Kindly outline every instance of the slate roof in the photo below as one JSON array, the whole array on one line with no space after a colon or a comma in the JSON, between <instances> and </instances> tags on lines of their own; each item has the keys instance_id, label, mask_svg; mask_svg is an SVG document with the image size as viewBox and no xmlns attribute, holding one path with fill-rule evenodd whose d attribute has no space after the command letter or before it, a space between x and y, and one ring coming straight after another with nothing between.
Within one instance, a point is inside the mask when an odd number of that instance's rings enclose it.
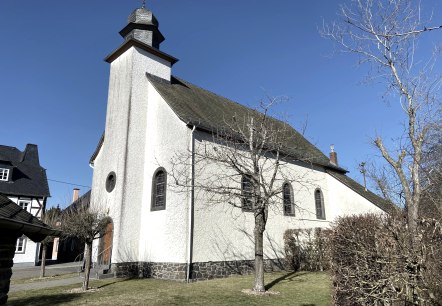
<instances>
[{"instance_id":1,"label":"slate roof","mask_svg":"<svg viewBox=\"0 0 442 306\"><path fill-rule=\"evenodd\" d=\"M50 196L49 188L47 180L46 171L39 163L38 149L37 145L28 144L23 152L14 147L0 145L0 169L3 166L12 169L12 178L8 181L0 181L0 192L7 195L26 196L46 197Z\"/></svg>"},{"instance_id":2,"label":"slate roof","mask_svg":"<svg viewBox=\"0 0 442 306\"><path fill-rule=\"evenodd\" d=\"M28 212L24 210L5 196L0 194L0 229L10 229L19 231L22 234L24 234L31 239L36 242L42 241L45 237L49 235L54 236L59 236L61 232L58 230L53 229Z\"/></svg>"},{"instance_id":3,"label":"slate roof","mask_svg":"<svg viewBox=\"0 0 442 306\"><path fill-rule=\"evenodd\" d=\"M258 112L235 102L175 77L172 77L171 82L162 79L151 75L146 75L163 98L169 105L178 117L185 123L210 132L229 129L229 123L232 124L233 117L238 122L244 122L248 116L258 115ZM296 159L306 161L323 166L332 168L343 173L347 171L330 163L329 158L307 140L299 133L289 125L283 122L272 118L272 123L278 130L283 131L286 139L286 144L285 153Z\"/></svg>"},{"instance_id":4,"label":"slate roof","mask_svg":"<svg viewBox=\"0 0 442 306\"><path fill-rule=\"evenodd\" d=\"M332 171L327 171L327 173L354 191L362 196L381 209L386 212L391 212L397 208L394 204L375 194L369 190L365 190L365 187L364 187L346 175Z\"/></svg>"},{"instance_id":5,"label":"slate roof","mask_svg":"<svg viewBox=\"0 0 442 306\"><path fill-rule=\"evenodd\" d=\"M84 194L77 199L77 200L73 202L67 207L66 207L64 211L68 211L77 209L84 205L86 205L86 207L89 207L90 204L91 190L90 190Z\"/></svg>"}]
</instances>

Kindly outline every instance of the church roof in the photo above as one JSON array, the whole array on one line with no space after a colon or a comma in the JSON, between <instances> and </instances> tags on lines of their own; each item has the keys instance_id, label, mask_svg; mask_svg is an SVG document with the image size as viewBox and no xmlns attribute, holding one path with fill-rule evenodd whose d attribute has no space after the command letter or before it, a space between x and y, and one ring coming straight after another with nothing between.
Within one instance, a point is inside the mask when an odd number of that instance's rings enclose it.
<instances>
[{"instance_id":1,"label":"church roof","mask_svg":"<svg viewBox=\"0 0 442 306\"><path fill-rule=\"evenodd\" d=\"M24 234L31 239L36 242L42 241L45 237L49 235L58 236L61 232L58 230L53 229L28 212L21 208L16 204L6 197L0 194L0 229L7 229L16 230Z\"/></svg>"},{"instance_id":2,"label":"church roof","mask_svg":"<svg viewBox=\"0 0 442 306\"><path fill-rule=\"evenodd\" d=\"M172 77L170 82L166 80L150 75L147 77L178 117L187 124L209 132L213 132L229 129L229 123L232 123L233 117L238 122L244 122L248 115L258 114L258 112L235 102L175 77ZM283 122L272 118L272 123L281 131L285 131L286 146L285 150L287 154L295 159L319 165L345 173L345 170L330 163L329 158L307 140L303 136L290 126Z\"/></svg>"},{"instance_id":3,"label":"church roof","mask_svg":"<svg viewBox=\"0 0 442 306\"><path fill-rule=\"evenodd\" d=\"M7 195L30 196L46 197L50 195L48 183L47 181L46 170L40 166L37 145L28 144L23 152L14 147L0 145L0 168L8 168L12 176L8 181L0 181L0 192Z\"/></svg>"}]
</instances>

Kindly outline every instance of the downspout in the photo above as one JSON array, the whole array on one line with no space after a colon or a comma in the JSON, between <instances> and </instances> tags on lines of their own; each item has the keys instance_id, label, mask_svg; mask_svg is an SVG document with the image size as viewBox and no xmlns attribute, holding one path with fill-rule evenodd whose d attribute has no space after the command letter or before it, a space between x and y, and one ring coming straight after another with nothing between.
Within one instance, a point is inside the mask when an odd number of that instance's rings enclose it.
<instances>
[{"instance_id":1,"label":"downspout","mask_svg":"<svg viewBox=\"0 0 442 306\"><path fill-rule=\"evenodd\" d=\"M193 254L193 237L194 215L194 197L195 185L194 187L195 181L195 147L194 132L196 127L194 124L191 133L191 164L190 176L191 180L191 189L189 203L189 212L188 217L189 215L188 239L187 270L186 277L186 281L190 283L191 275L191 269Z\"/></svg>"}]
</instances>

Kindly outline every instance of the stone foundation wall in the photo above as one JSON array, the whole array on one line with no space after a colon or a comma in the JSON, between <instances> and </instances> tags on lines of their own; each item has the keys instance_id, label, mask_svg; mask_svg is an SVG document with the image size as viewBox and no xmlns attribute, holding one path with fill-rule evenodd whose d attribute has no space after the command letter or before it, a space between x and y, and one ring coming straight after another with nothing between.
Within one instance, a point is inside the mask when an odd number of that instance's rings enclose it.
<instances>
[{"instance_id":1,"label":"stone foundation wall","mask_svg":"<svg viewBox=\"0 0 442 306\"><path fill-rule=\"evenodd\" d=\"M117 277L157 278L158 279L164 279L182 281L186 281L187 264L183 263L164 263L142 262L127 262L112 265L112 270ZM239 261L202 262L192 263L191 270L191 280L194 281L228 277L234 275L245 275L254 273L254 260L241 260ZM264 262L266 272L279 271L284 270L284 261L280 259L266 259Z\"/></svg>"}]
</instances>

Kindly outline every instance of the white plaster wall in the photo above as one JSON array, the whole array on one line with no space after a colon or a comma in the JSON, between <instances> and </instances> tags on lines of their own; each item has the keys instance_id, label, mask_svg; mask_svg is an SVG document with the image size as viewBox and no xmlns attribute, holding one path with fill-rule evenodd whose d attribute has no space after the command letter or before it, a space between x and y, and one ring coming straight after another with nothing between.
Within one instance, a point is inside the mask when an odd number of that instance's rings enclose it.
<instances>
[{"instance_id":1,"label":"white plaster wall","mask_svg":"<svg viewBox=\"0 0 442 306\"><path fill-rule=\"evenodd\" d=\"M148 106L151 102L155 105L155 98L150 98L150 88L146 72L170 80L170 63L150 54L143 50L132 47L111 63L108 102L106 120L105 139L102 147L94 163L94 171L92 187L92 206L108 209L114 224L112 263L140 261L140 253L145 257L145 247L143 243L143 252L140 252L140 236L145 236L144 226L146 221L141 218L146 206L150 208L150 197L147 203L145 192L146 188L150 188L151 180L151 174L145 177L147 169L152 169L153 154L146 154L146 150L151 150L151 139L156 135L158 120L157 107L152 105L152 111L148 111ZM105 188L105 182L108 175L112 170L116 173L116 186L112 192L108 193ZM94 244L94 255L97 255L98 240Z\"/></svg>"},{"instance_id":2,"label":"white plaster wall","mask_svg":"<svg viewBox=\"0 0 442 306\"><path fill-rule=\"evenodd\" d=\"M182 263L186 262L186 252L188 237L188 192L180 193L175 192L172 186L174 182L170 174L171 170L171 161L178 152L187 153L190 145L190 129L176 115L150 83L148 90L147 130L145 144L145 155L143 203L140 218L141 229L139 237L140 241L140 260L154 262L173 262ZM153 176L158 167L164 167L168 173L167 177L166 210L151 211L152 183Z\"/></svg>"},{"instance_id":3,"label":"white plaster wall","mask_svg":"<svg viewBox=\"0 0 442 306\"><path fill-rule=\"evenodd\" d=\"M38 256L39 248L40 244L32 241L32 240L26 237L24 253L16 253L13 260L15 265L17 263L35 264L38 260ZM42 214L42 210L41 210L43 203L43 198L39 198L19 197L9 196L8 198L15 203L18 204L18 200L30 200L31 204L28 207L27 211L37 218L41 218Z\"/></svg>"},{"instance_id":4,"label":"white plaster wall","mask_svg":"<svg viewBox=\"0 0 442 306\"><path fill-rule=\"evenodd\" d=\"M285 165L283 169L298 179L292 183L296 207L295 216L284 216L282 199L278 198L270 207L267 225L264 235L264 253L267 258L283 257L283 234L287 229L302 228L328 227L337 216L345 214L356 214L370 212L380 212L380 209L361 196L338 181L319 168L313 168L295 163L290 163ZM254 259L254 242L253 238L254 220L253 213L247 212L242 212L240 208L235 208L228 204L211 204L203 194L196 197L195 214L194 241L194 262L220 261L231 260ZM316 219L314 192L319 186L323 194L326 220L320 220ZM222 168L219 164L204 168L206 172L217 171L228 174L229 169ZM205 141L211 141L207 134L199 132L197 144L203 149ZM196 180L205 180L205 173L197 173ZM283 184L282 176L278 184ZM231 183L239 185L239 181Z\"/></svg>"},{"instance_id":5,"label":"white plaster wall","mask_svg":"<svg viewBox=\"0 0 442 306\"><path fill-rule=\"evenodd\" d=\"M348 187L333 177L327 174L328 185L330 186L330 206L332 209L331 213L334 220L337 216L343 216L356 214L371 213L384 213L381 209L373 204L365 198Z\"/></svg>"}]
</instances>

